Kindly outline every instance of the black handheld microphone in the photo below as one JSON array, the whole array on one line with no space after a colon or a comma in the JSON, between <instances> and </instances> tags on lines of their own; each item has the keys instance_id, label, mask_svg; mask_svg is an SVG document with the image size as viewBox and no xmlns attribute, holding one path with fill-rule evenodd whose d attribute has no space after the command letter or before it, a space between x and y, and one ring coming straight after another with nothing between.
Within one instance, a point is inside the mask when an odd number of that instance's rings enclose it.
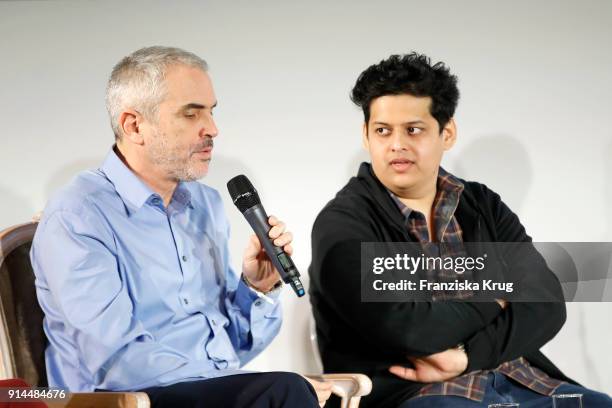
<instances>
[{"instance_id":1,"label":"black handheld microphone","mask_svg":"<svg viewBox=\"0 0 612 408\"><path fill-rule=\"evenodd\" d=\"M249 223L276 269L278 270L283 281L291 286L299 298L305 294L303 286L299 278L300 274L288 254L280 247L274 245L268 234L271 227L268 222L268 217L256 190L246 176L242 175L238 175L230 180L227 184L228 191L234 203Z\"/></svg>"}]
</instances>

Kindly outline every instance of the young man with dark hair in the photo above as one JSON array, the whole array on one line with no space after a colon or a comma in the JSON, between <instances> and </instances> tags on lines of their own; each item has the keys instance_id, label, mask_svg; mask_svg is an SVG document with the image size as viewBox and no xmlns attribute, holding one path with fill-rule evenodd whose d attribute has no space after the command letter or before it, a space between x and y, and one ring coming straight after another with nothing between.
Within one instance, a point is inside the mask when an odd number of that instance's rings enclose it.
<instances>
[{"instance_id":1,"label":"young man with dark hair","mask_svg":"<svg viewBox=\"0 0 612 408\"><path fill-rule=\"evenodd\" d=\"M317 217L312 232L311 297L325 371L364 372L373 378L373 393L362 402L364 407L395 407L410 408L436 406L475 407L498 402L528 402L534 406L550 406L550 395L564 393L581 393L586 406L612 406L612 400L603 394L585 389L566 377L538 350L560 331L566 317L564 302L509 302L499 299L483 302L361 302L361 242L402 242L463 244L469 242L531 242L516 215L503 203L498 195L482 184L461 180L439 167L443 154L455 144L457 131L453 117L459 97L456 78L443 63L432 64L427 56L414 53L406 55L394 55L365 70L357 80L350 97L364 111L363 142L372 163L362 163L358 172ZM533 295L546 299L562 299L561 287L556 277L542 260L522 267L537 275L543 285L533 288Z\"/></svg>"}]
</instances>

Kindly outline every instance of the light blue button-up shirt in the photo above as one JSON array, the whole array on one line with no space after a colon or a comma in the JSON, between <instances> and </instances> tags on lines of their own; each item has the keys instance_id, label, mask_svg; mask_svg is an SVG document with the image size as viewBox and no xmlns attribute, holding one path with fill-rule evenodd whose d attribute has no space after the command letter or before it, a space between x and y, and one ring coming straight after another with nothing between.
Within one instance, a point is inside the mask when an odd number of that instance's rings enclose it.
<instances>
[{"instance_id":1,"label":"light blue button-up shirt","mask_svg":"<svg viewBox=\"0 0 612 408\"><path fill-rule=\"evenodd\" d=\"M38 227L32 247L31 254L39 302L45 314L44 329L49 340L46 356L47 373L50 386L65 387L73 391L86 391L95 389L132 390L190 380L234 374L268 345L278 332L281 324L281 312L277 294L271 296L272 302L262 299L242 282L230 266L228 248L229 226L218 191L197 182L180 182L168 207L164 208L161 197L150 189L111 151L100 169L82 173L49 201Z\"/></svg>"}]
</instances>

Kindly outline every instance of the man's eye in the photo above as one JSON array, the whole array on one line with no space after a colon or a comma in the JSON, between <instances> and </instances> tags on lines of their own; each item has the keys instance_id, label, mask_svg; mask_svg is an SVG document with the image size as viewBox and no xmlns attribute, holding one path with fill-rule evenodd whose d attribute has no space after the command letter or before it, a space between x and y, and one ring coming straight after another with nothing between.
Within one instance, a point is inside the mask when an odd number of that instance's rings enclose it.
<instances>
[{"instance_id":1,"label":"man's eye","mask_svg":"<svg viewBox=\"0 0 612 408\"><path fill-rule=\"evenodd\" d=\"M414 134L412 135L420 134L423 130L424 129L413 127L408 127L408 129L407 129L409 134Z\"/></svg>"},{"instance_id":2,"label":"man's eye","mask_svg":"<svg viewBox=\"0 0 612 408\"><path fill-rule=\"evenodd\" d=\"M389 129L385 128L376 128L375 131L378 134L382 136L385 136L389 134L390 133Z\"/></svg>"},{"instance_id":3,"label":"man's eye","mask_svg":"<svg viewBox=\"0 0 612 408\"><path fill-rule=\"evenodd\" d=\"M188 118L195 118L196 115L194 114L185 114L185 117Z\"/></svg>"}]
</instances>

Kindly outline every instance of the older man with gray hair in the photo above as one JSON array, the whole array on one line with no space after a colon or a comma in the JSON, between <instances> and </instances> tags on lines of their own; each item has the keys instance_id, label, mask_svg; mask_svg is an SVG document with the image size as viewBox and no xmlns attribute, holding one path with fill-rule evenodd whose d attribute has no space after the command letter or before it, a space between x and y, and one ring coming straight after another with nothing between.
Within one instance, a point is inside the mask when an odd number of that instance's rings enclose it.
<instances>
[{"instance_id":1,"label":"older man with gray hair","mask_svg":"<svg viewBox=\"0 0 612 408\"><path fill-rule=\"evenodd\" d=\"M39 301L45 314L44 328L49 340L46 356L49 384L75 391L97 390L145 390L156 407L311 407L323 404L329 395L330 384L308 381L294 373L249 373L239 370L270 343L280 329L279 276L253 234L244 253L241 279L230 267L228 245L229 227L218 191L197 182L208 171L217 130L212 114L217 102L205 61L193 54L177 48L148 46L122 59L115 67L108 82L106 102L116 143L99 169L83 172L49 201L39 225L31 251ZM290 254L292 237L280 220L270 217L270 238Z\"/></svg>"}]
</instances>

